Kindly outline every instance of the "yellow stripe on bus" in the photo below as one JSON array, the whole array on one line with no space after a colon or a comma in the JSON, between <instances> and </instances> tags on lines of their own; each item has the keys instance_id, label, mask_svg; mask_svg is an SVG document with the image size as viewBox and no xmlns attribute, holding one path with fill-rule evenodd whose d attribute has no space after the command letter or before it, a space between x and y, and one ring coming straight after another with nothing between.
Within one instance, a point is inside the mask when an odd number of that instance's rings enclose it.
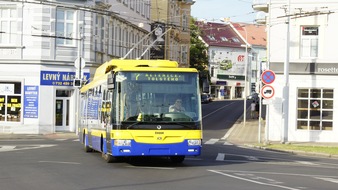
<instances>
[{"instance_id":1,"label":"yellow stripe on bus","mask_svg":"<svg viewBox=\"0 0 338 190\"><path fill-rule=\"evenodd\" d=\"M141 143L163 144L168 143L178 143L182 142L187 139L200 139L202 138L202 134L200 130L172 130L168 131L160 130L147 130L143 131L139 130L121 130L117 131L112 129L111 134L111 139L134 139L136 142Z\"/></svg>"}]
</instances>

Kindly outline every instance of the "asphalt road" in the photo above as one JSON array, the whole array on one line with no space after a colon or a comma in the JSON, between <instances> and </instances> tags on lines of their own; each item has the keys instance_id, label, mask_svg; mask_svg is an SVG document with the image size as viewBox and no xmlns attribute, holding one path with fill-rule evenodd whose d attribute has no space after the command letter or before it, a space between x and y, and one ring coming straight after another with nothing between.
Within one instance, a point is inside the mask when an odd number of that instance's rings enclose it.
<instances>
[{"instance_id":1,"label":"asphalt road","mask_svg":"<svg viewBox=\"0 0 338 190\"><path fill-rule=\"evenodd\" d=\"M221 139L240 114L243 105L243 101L222 101L203 105L204 129L204 135L203 154L198 157L189 157L181 164L173 164L166 158L141 159L141 158L125 160L117 163L106 164L98 152L84 153L81 143L74 137L64 138L40 138L0 139L0 189L9 190L101 190L112 189L116 190L167 189L173 190L178 189L193 190L200 189L225 190L279 190L283 189L294 190L336 190L338 182L338 160L312 157L302 157L284 153L267 151L235 146Z\"/></svg>"}]
</instances>

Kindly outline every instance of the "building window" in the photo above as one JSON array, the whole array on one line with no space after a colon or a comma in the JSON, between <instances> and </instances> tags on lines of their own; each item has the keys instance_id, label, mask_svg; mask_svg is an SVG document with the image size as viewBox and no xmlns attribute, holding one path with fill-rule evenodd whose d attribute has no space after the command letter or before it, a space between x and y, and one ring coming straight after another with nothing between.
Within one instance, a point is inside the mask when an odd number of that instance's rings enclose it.
<instances>
[{"instance_id":1,"label":"building window","mask_svg":"<svg viewBox=\"0 0 338 190\"><path fill-rule=\"evenodd\" d=\"M0 44L11 44L15 45L16 41L17 27L17 11L15 7L7 7L3 5L0 5L3 7L0 7Z\"/></svg>"},{"instance_id":2,"label":"building window","mask_svg":"<svg viewBox=\"0 0 338 190\"><path fill-rule=\"evenodd\" d=\"M298 89L297 106L297 129L302 130L333 130L333 89L310 89L302 88Z\"/></svg>"},{"instance_id":3,"label":"building window","mask_svg":"<svg viewBox=\"0 0 338 190\"><path fill-rule=\"evenodd\" d=\"M21 120L21 82L0 82L0 122L20 122Z\"/></svg>"},{"instance_id":4,"label":"building window","mask_svg":"<svg viewBox=\"0 0 338 190\"><path fill-rule=\"evenodd\" d=\"M71 46L75 45L75 41L73 40L76 36L75 29L75 14L73 10L70 10L58 9L56 15L57 13L56 19L57 17L56 26L56 36L57 36L56 40L56 44L59 45L71 45Z\"/></svg>"},{"instance_id":5,"label":"building window","mask_svg":"<svg viewBox=\"0 0 338 190\"><path fill-rule=\"evenodd\" d=\"M301 29L301 57L304 58L309 58L318 57L318 41L319 27L315 26L302 26Z\"/></svg>"}]
</instances>

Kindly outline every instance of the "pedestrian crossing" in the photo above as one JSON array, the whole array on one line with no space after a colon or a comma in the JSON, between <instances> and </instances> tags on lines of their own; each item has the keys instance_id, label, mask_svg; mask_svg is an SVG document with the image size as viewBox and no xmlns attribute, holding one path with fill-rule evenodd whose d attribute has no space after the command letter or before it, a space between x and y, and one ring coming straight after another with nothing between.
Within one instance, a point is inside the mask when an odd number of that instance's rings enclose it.
<instances>
[{"instance_id":1,"label":"pedestrian crossing","mask_svg":"<svg viewBox=\"0 0 338 190\"><path fill-rule=\"evenodd\" d=\"M212 138L208 140L203 143L203 144L208 145L220 144L227 145L233 145L232 143L228 142L227 141L223 139L218 139Z\"/></svg>"}]
</instances>

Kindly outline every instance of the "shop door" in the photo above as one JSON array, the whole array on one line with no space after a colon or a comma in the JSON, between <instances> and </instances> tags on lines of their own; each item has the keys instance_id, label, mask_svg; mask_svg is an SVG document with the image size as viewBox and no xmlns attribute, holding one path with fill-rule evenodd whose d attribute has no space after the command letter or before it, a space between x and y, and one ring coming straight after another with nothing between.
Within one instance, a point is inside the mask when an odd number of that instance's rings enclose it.
<instances>
[{"instance_id":1,"label":"shop door","mask_svg":"<svg viewBox=\"0 0 338 190\"><path fill-rule=\"evenodd\" d=\"M55 126L56 126L60 129L64 129L68 128L69 124L69 105L70 99L68 98L56 98L55 107L56 108L55 113Z\"/></svg>"}]
</instances>

